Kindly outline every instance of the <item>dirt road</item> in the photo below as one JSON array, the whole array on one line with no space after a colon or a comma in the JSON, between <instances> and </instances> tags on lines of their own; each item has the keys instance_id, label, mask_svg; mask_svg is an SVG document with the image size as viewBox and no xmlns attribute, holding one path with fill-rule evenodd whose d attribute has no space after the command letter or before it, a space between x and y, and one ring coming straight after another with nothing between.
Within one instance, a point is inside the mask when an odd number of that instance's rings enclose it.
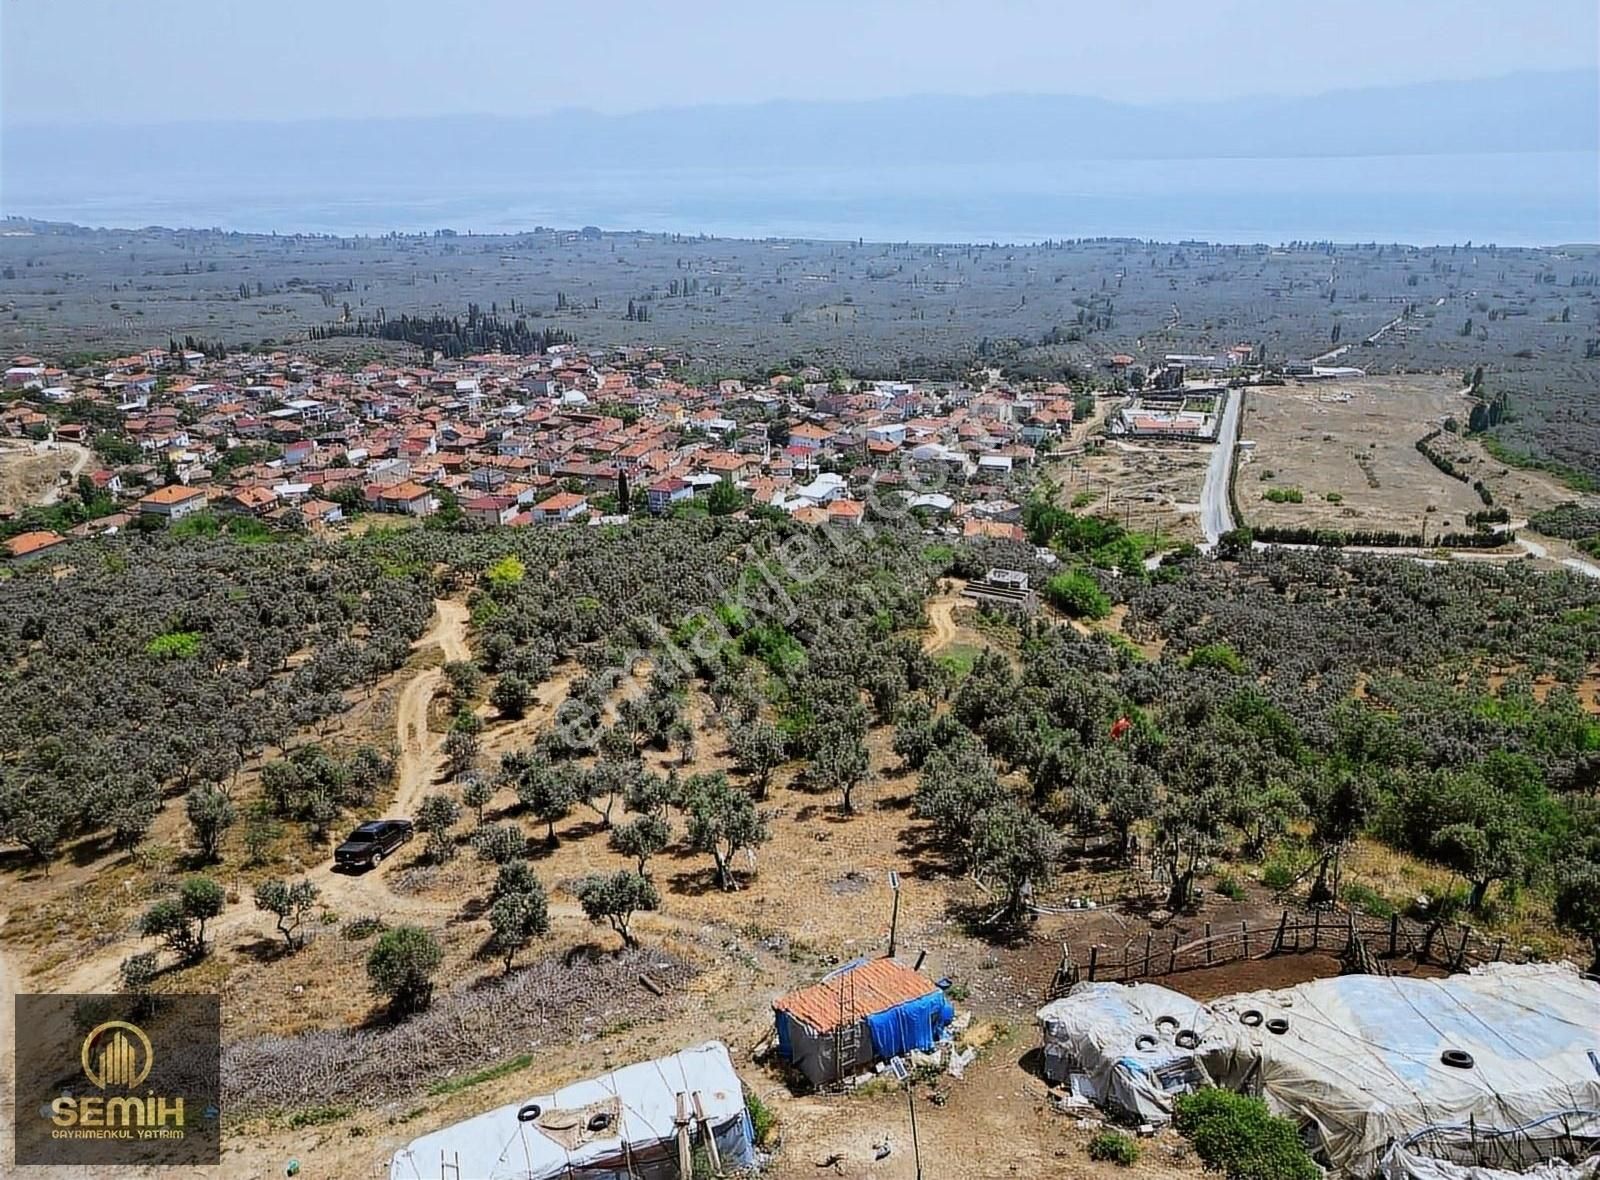
<instances>
[{"instance_id":1,"label":"dirt road","mask_svg":"<svg viewBox=\"0 0 1600 1180\"><path fill-rule=\"evenodd\" d=\"M409 816L435 783L442 763L443 735L432 735L428 727L428 710L435 693L445 678L441 666L431 665L416 671L401 693L396 716L396 740L400 754L396 772L396 796L388 811L395 816ZM335 871L330 858L300 875L316 884L326 905L345 913L382 913L386 916L444 919L453 915L459 907L391 893L384 879L394 860L360 875ZM435 600L435 616L427 631L412 644L416 653L436 648L449 660L471 658L465 638L470 616L465 604L447 599ZM104 955L83 960L64 978L49 988L58 992L102 992L116 990L121 960L129 952L125 944L113 944ZM242 933L257 938L272 924L243 896L208 925L207 938L220 951Z\"/></svg>"},{"instance_id":2,"label":"dirt road","mask_svg":"<svg viewBox=\"0 0 1600 1180\"><path fill-rule=\"evenodd\" d=\"M932 631L923 637L922 646L924 651L932 653L946 649L955 641L957 630L953 615L954 609L960 598L960 587L952 586L952 592L930 598L927 603L927 615Z\"/></svg>"}]
</instances>

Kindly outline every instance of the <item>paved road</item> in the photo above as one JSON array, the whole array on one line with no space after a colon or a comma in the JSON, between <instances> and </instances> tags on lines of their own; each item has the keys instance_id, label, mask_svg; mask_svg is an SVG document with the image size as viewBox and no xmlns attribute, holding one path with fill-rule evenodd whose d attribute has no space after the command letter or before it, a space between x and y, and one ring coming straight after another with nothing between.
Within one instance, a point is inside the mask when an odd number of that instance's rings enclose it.
<instances>
[{"instance_id":1,"label":"paved road","mask_svg":"<svg viewBox=\"0 0 1600 1180\"><path fill-rule=\"evenodd\" d=\"M1218 439L1208 466L1201 498L1201 523L1208 548L1216 544L1220 536L1234 528L1229 502L1228 489L1239 426L1242 390L1229 390L1218 433Z\"/></svg>"}]
</instances>

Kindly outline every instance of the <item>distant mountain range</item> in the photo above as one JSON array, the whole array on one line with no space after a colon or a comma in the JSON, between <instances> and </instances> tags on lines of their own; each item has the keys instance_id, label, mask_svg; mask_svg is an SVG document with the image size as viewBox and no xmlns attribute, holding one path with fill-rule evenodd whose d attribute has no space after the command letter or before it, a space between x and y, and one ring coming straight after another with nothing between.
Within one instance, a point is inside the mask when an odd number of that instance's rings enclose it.
<instances>
[{"instance_id":1,"label":"distant mountain range","mask_svg":"<svg viewBox=\"0 0 1600 1180\"><path fill-rule=\"evenodd\" d=\"M677 108L616 116L576 110L533 117L500 116L341 120L282 123L193 123L144 126L10 126L0 142L0 166L8 176L94 177L101 186L118 170L180 179L224 172L279 181L310 170L358 179L402 175L412 182L465 169L531 176L557 169L631 169L897 166L967 168L1079 159L1276 158L1600 150L1600 73L1580 71L1520 74L1485 80L1335 91L1312 97L1144 105L1065 95L921 96L869 101L814 101ZM1307 46L1306 67L1337 82L1339 53ZM1136 97L1140 74L1130 66L1127 90ZM1245 68L1241 62L1217 62L1217 69Z\"/></svg>"}]
</instances>

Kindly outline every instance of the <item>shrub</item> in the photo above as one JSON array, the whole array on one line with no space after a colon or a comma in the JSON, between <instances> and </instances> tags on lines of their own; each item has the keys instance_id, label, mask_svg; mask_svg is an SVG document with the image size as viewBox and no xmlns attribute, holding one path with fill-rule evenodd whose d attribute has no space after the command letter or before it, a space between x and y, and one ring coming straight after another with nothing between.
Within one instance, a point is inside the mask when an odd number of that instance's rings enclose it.
<instances>
[{"instance_id":1,"label":"shrub","mask_svg":"<svg viewBox=\"0 0 1600 1180\"><path fill-rule=\"evenodd\" d=\"M1110 613L1111 603L1109 598L1090 575L1083 571L1078 570L1053 576L1045 582L1044 595L1049 603L1069 616L1076 618L1105 619Z\"/></svg>"},{"instance_id":2,"label":"shrub","mask_svg":"<svg viewBox=\"0 0 1600 1180\"><path fill-rule=\"evenodd\" d=\"M351 919L342 926L340 933L343 938L350 941L361 941L382 933L389 928L382 918L375 915L366 915Z\"/></svg>"},{"instance_id":3,"label":"shrub","mask_svg":"<svg viewBox=\"0 0 1600 1180\"><path fill-rule=\"evenodd\" d=\"M1224 1090L1209 1088L1177 1097L1174 1106L1174 1125L1193 1142L1196 1152L1207 1166L1223 1171L1230 1180L1320 1180L1321 1173L1302 1144L1293 1122L1271 1114L1262 1100Z\"/></svg>"},{"instance_id":4,"label":"shrub","mask_svg":"<svg viewBox=\"0 0 1600 1180\"><path fill-rule=\"evenodd\" d=\"M1272 890L1281 892L1292 887L1306 870L1307 864L1304 857L1298 856L1288 849L1280 848L1272 854L1270 858L1263 866L1261 878L1263 885Z\"/></svg>"},{"instance_id":5,"label":"shrub","mask_svg":"<svg viewBox=\"0 0 1600 1180\"><path fill-rule=\"evenodd\" d=\"M125 992L142 995L148 992L152 984L160 972L158 957L154 952L139 952L123 960L119 970L120 983Z\"/></svg>"},{"instance_id":6,"label":"shrub","mask_svg":"<svg viewBox=\"0 0 1600 1180\"><path fill-rule=\"evenodd\" d=\"M1141 1152L1140 1146L1136 1140L1125 1133L1107 1130L1095 1135L1088 1144L1088 1153L1091 1159L1107 1162L1112 1162L1124 1167L1132 1166L1139 1159Z\"/></svg>"},{"instance_id":7,"label":"shrub","mask_svg":"<svg viewBox=\"0 0 1600 1180\"><path fill-rule=\"evenodd\" d=\"M393 1013L402 1015L424 1009L432 998L433 976L444 959L442 948L431 934L415 926L400 926L384 933L369 955L367 966L373 992L389 998Z\"/></svg>"},{"instance_id":8,"label":"shrub","mask_svg":"<svg viewBox=\"0 0 1600 1180\"><path fill-rule=\"evenodd\" d=\"M1199 647L1189 653L1184 660L1184 666L1189 669L1218 669L1234 675L1241 675L1245 670L1244 662L1237 652L1226 642L1216 642Z\"/></svg>"},{"instance_id":9,"label":"shrub","mask_svg":"<svg viewBox=\"0 0 1600 1180\"><path fill-rule=\"evenodd\" d=\"M1365 885L1353 882L1345 885L1342 889L1342 899L1351 907L1380 918L1387 918L1396 912L1396 907L1375 890Z\"/></svg>"},{"instance_id":10,"label":"shrub","mask_svg":"<svg viewBox=\"0 0 1600 1180\"><path fill-rule=\"evenodd\" d=\"M1234 901L1244 900L1245 892L1243 885L1232 876L1225 875L1218 878L1215 883L1215 891L1220 895Z\"/></svg>"},{"instance_id":11,"label":"shrub","mask_svg":"<svg viewBox=\"0 0 1600 1180\"><path fill-rule=\"evenodd\" d=\"M777 1124L777 1116L771 1107L767 1106L755 1092L747 1088L745 1092L746 1105L753 1129L755 1145L759 1147L766 1146L770 1143Z\"/></svg>"},{"instance_id":12,"label":"shrub","mask_svg":"<svg viewBox=\"0 0 1600 1180\"><path fill-rule=\"evenodd\" d=\"M199 653L201 637L198 632L187 631L165 632L153 638L146 645L145 650L147 654L159 659L170 660L191 658Z\"/></svg>"}]
</instances>

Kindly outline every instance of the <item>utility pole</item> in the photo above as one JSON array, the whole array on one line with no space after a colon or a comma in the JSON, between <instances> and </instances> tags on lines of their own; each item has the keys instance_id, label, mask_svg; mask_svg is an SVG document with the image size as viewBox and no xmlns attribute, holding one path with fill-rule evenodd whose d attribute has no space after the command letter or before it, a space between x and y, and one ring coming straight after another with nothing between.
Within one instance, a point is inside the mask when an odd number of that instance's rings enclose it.
<instances>
[{"instance_id":1,"label":"utility pole","mask_svg":"<svg viewBox=\"0 0 1600 1180\"><path fill-rule=\"evenodd\" d=\"M903 1057L895 1056L889 1063L890 1072L895 1079L905 1085L908 1100L916 1175L916 1180L924 1180L920 1157L920 1144L917 1129L915 1114L914 1089L910 1071Z\"/></svg>"},{"instance_id":2,"label":"utility pole","mask_svg":"<svg viewBox=\"0 0 1600 1180\"><path fill-rule=\"evenodd\" d=\"M896 943L898 912L900 900L900 878L898 872L891 870L889 874L889 883L893 893L891 924L888 947L888 957L893 958L896 950Z\"/></svg>"}]
</instances>

